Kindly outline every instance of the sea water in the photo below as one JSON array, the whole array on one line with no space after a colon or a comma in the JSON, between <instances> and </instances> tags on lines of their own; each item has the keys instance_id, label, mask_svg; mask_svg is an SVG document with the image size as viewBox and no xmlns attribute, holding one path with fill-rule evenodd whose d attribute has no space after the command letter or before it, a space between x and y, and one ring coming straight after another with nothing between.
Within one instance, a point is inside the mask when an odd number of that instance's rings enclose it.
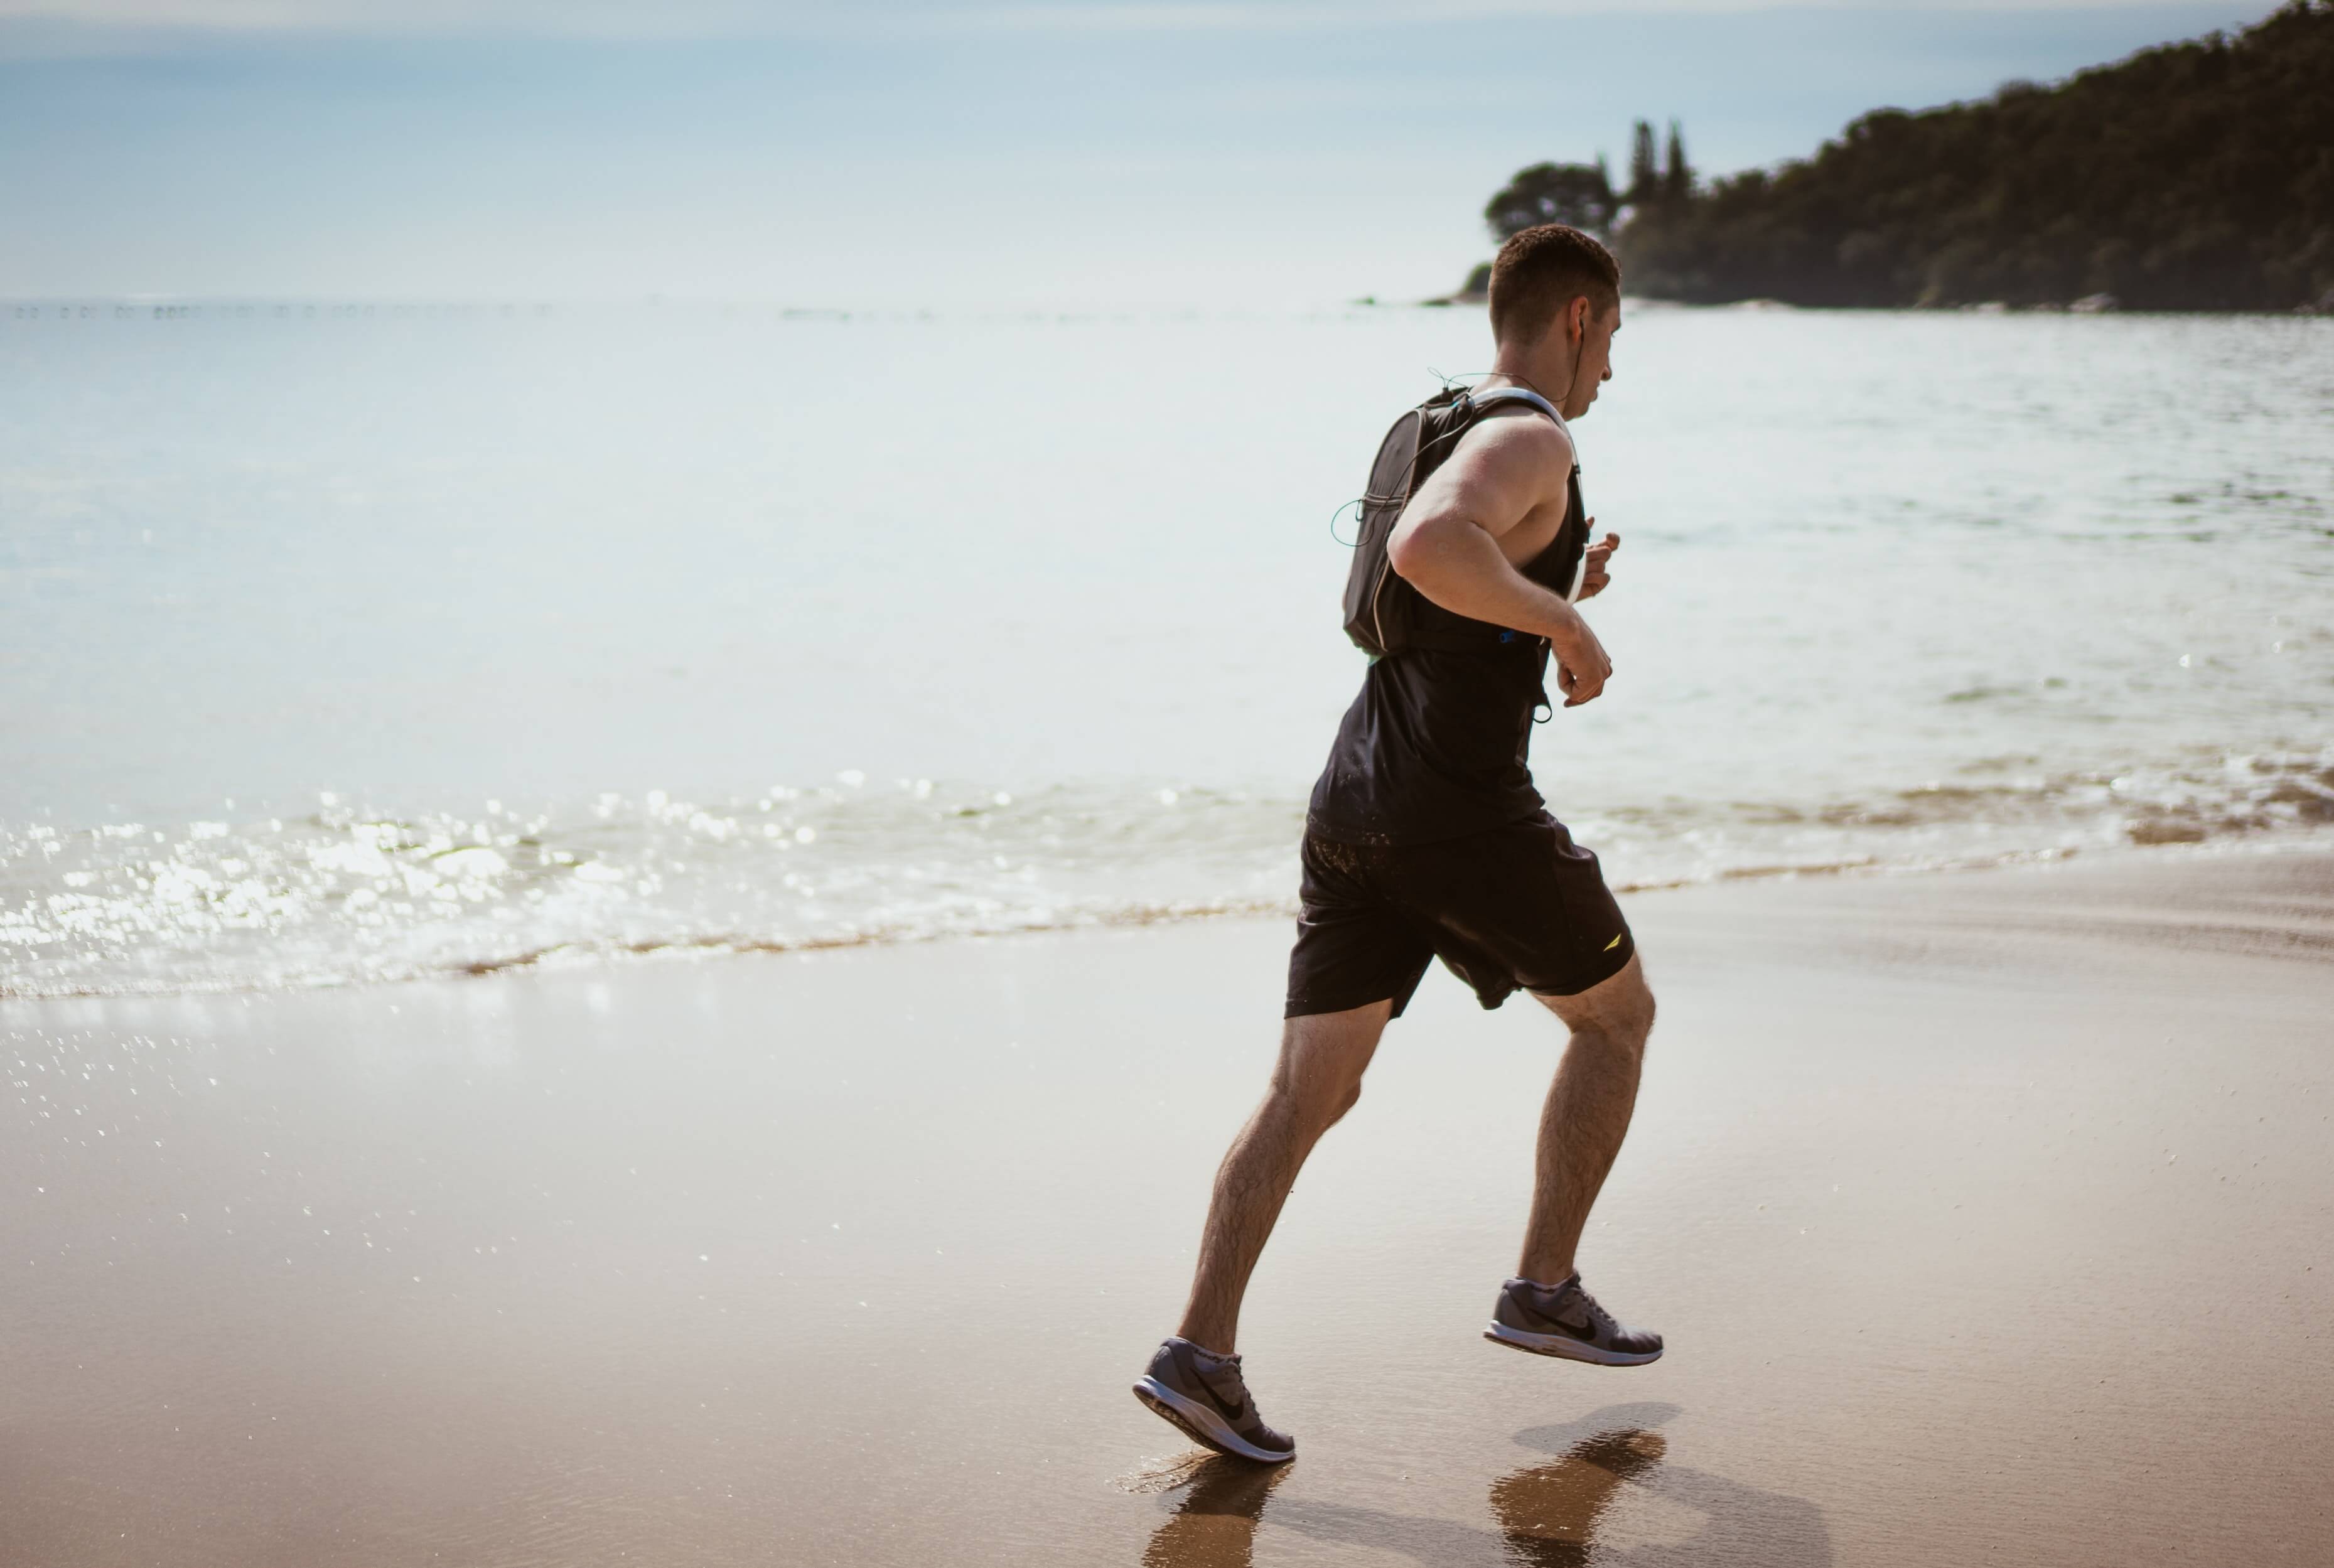
<instances>
[{"instance_id":1,"label":"sea water","mask_svg":"<svg viewBox=\"0 0 2334 1568\"><path fill-rule=\"evenodd\" d=\"M1290 908L1305 797L1365 666L1338 627L1351 500L1393 416L1489 355L1480 311L1354 307L1305 313L841 314L754 306L570 307L102 302L0 307L0 995L112 994L327 984L668 952L794 948ZM1622 539L1610 591L1587 610L1615 665L1606 695L1535 730L1531 759L1542 793L1622 888L1817 870L1905 871L2078 854L2202 851L2334 839L2334 321L1671 309L1631 303L1603 399L1576 429L1592 513Z\"/></svg>"}]
</instances>

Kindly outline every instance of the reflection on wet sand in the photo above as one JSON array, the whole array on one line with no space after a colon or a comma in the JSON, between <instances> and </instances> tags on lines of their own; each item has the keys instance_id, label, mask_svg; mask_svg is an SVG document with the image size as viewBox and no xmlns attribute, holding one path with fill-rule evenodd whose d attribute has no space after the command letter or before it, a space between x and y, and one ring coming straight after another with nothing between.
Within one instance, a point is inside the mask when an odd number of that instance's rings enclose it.
<instances>
[{"instance_id":1,"label":"reflection on wet sand","mask_svg":"<svg viewBox=\"0 0 2334 1568\"><path fill-rule=\"evenodd\" d=\"M1626 1480L1634 1479L1660 1462L1667 1450L1665 1441L1658 1432L1632 1429L1604 1432L1577 1443L1559 1459L1513 1472L1492 1484L1490 1507L1505 1536L1509 1560L1521 1568L1568 1568L1586 1563L1598 1522Z\"/></svg>"},{"instance_id":2,"label":"reflection on wet sand","mask_svg":"<svg viewBox=\"0 0 2334 1568\"><path fill-rule=\"evenodd\" d=\"M1521 1468L1492 1485L1490 1502L1505 1534L1506 1563L1527 1568L1587 1563L1592 1550L1599 1565L1661 1564L1663 1568L1830 1568L1834 1556L1822 1511L1807 1500L1765 1490L1668 1461L1665 1438L1652 1429L1683 1413L1676 1405L1650 1402L1605 1408L1574 1422L1518 1432L1519 1444L1562 1455L1557 1461ZM1689 1535L1645 1544L1614 1541L1613 1505L1629 1487L1640 1488L1679 1517L1696 1518L1700 1525Z\"/></svg>"},{"instance_id":3,"label":"reflection on wet sand","mask_svg":"<svg viewBox=\"0 0 2334 1568\"><path fill-rule=\"evenodd\" d=\"M1820 1510L1807 1500L1765 1490L1672 1462L1668 1439L1654 1429L1682 1413L1676 1405L1648 1402L1607 1407L1571 1422L1521 1430L1515 1440L1546 1457L1493 1480L1488 1500L1496 1532L1461 1522L1291 1496L1271 1509L1275 1525L1319 1541L1405 1555L1432 1568L1571 1568L1594 1563L1601 1568L1831 1568L1830 1534ZM1212 1466L1177 1514L1153 1536L1143 1568L1206 1568L1250 1563L1253 1534L1276 1472L1210 1460Z\"/></svg>"},{"instance_id":4,"label":"reflection on wet sand","mask_svg":"<svg viewBox=\"0 0 2334 1568\"><path fill-rule=\"evenodd\" d=\"M1190 1487L1174 1514L1153 1533L1142 1559L1143 1568L1251 1568L1254 1536L1268 1495L1292 1467L1285 1464L1264 1467L1229 1457L1210 1457L1193 1467Z\"/></svg>"}]
</instances>

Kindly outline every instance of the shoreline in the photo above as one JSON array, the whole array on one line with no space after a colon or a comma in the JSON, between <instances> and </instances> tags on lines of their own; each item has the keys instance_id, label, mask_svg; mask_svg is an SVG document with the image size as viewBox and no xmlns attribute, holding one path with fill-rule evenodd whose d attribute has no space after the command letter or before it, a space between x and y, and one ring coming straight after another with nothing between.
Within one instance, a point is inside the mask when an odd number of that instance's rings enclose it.
<instances>
[{"instance_id":1,"label":"shoreline","mask_svg":"<svg viewBox=\"0 0 2334 1568\"><path fill-rule=\"evenodd\" d=\"M596 946L560 943L502 957L456 961L404 974L332 978L303 983L229 982L20 992L0 978L0 1008L56 1001L160 1000L177 996L296 996L373 990L504 976L627 972L635 963L709 962L727 958L893 948L1166 928L1233 920L1294 919L1298 906L1294 895L1135 904L1085 910L1051 921L932 930L889 929L776 938L723 935L625 941ZM1829 864L1729 867L1702 877L1614 881L1615 897L1676 894L1719 887L1834 880L1854 881L1965 876L2069 866L2113 867L2159 861L2171 866L2262 858L2334 856L2334 832L2302 831L2245 838L2131 844L2110 849L2062 847L1967 858L1890 862L1866 859Z\"/></svg>"}]
</instances>

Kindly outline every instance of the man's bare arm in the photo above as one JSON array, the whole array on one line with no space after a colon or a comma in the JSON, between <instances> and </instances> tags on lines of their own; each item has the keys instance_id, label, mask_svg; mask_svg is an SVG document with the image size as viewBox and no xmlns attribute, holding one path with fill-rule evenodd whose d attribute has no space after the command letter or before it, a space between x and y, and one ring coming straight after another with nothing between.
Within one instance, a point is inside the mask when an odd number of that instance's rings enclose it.
<instances>
[{"instance_id":1,"label":"man's bare arm","mask_svg":"<svg viewBox=\"0 0 2334 1568\"><path fill-rule=\"evenodd\" d=\"M1540 419L1498 418L1476 428L1410 500L1388 543L1392 567L1434 603L1455 613L1548 639L1559 662L1559 682L1569 707L1596 697L1610 674L1610 661L1583 618L1562 596L1529 580L1506 557L1500 542L1542 505L1567 504L1572 457L1570 444L1562 433Z\"/></svg>"}]
</instances>

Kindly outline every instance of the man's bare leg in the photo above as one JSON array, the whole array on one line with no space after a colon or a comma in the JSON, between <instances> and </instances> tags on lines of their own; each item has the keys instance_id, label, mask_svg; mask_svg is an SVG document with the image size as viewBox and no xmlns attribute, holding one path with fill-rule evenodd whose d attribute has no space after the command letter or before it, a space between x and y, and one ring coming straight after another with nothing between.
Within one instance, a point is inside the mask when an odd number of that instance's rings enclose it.
<instances>
[{"instance_id":1,"label":"man's bare leg","mask_svg":"<svg viewBox=\"0 0 2334 1568\"><path fill-rule=\"evenodd\" d=\"M1544 1284L1559 1284L1575 1271L1575 1253L1587 1217L1627 1132L1637 1091L1644 1050L1654 1017L1654 1002L1635 956L1619 974L1578 996L1539 997L1572 1031L1544 1107L1538 1135L1535 1193L1518 1276Z\"/></svg>"},{"instance_id":2,"label":"man's bare leg","mask_svg":"<svg viewBox=\"0 0 2334 1568\"><path fill-rule=\"evenodd\" d=\"M1316 1141L1358 1099L1361 1081L1392 1012L1390 1000L1343 1012L1295 1017L1285 1022L1281 1049L1265 1097L1232 1144L1217 1174L1191 1297L1177 1336L1220 1356L1234 1353L1239 1312L1249 1278L1300 1168Z\"/></svg>"}]
</instances>

